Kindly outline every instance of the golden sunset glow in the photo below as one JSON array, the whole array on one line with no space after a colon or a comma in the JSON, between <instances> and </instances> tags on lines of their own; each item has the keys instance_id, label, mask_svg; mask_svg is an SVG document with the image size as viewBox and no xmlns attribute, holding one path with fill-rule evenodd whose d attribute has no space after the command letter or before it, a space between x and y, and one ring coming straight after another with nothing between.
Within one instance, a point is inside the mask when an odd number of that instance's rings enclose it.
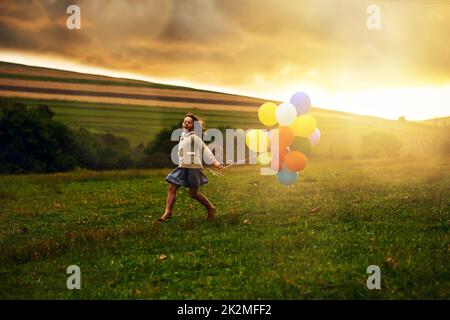
<instances>
[{"instance_id":1,"label":"golden sunset glow","mask_svg":"<svg viewBox=\"0 0 450 320\"><path fill-rule=\"evenodd\" d=\"M0 60L4 61L73 71L172 84L285 101L296 91L307 91L316 107L395 119L402 116L414 121L450 115L450 46L447 41L450 28L450 1L405 1L391 0L377 1L351 0L233 1L181 1L169 0L129 1L78 1L81 11L82 30L68 30L65 26L67 1L30 1L27 5L14 1L8 0L0 2ZM374 4L380 8L381 30L369 30L367 26L367 6Z\"/></svg>"}]
</instances>

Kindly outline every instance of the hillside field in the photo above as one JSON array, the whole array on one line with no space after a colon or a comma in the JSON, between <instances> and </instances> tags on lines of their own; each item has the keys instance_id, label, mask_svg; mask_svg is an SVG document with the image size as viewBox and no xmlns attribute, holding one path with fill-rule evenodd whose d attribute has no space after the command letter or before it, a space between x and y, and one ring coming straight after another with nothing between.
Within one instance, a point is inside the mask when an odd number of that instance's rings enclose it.
<instances>
[{"instance_id":1,"label":"hillside field","mask_svg":"<svg viewBox=\"0 0 450 320\"><path fill-rule=\"evenodd\" d=\"M156 132L166 127L170 127L180 122L186 112L192 111L203 117L209 128L224 126L244 129L261 127L257 115L258 107L265 101L260 99L182 87L125 79L121 79L0 62L0 96L8 97L32 106L47 104L56 114L56 119L74 127L84 127L96 132L109 132L129 139L133 147L151 142ZM312 108L311 114L316 118L322 134L322 143L313 149L314 154L334 158L351 158L358 157L360 153L362 137L369 132L378 131L389 133L402 140L402 154L419 156L433 155L437 143L449 134L449 127L443 125L446 119L430 120L422 123L394 121L317 108Z\"/></svg>"}]
</instances>

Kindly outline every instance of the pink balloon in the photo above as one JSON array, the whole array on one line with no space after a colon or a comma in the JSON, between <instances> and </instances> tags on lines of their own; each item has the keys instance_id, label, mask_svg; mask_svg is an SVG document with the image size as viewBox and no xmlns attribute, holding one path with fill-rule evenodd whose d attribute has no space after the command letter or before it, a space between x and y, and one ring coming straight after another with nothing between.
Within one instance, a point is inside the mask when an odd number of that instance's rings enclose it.
<instances>
[{"instance_id":1,"label":"pink balloon","mask_svg":"<svg viewBox=\"0 0 450 320\"><path fill-rule=\"evenodd\" d=\"M321 137L321 133L319 129L317 127L314 132L309 136L309 139L312 145L316 145L319 144Z\"/></svg>"}]
</instances>

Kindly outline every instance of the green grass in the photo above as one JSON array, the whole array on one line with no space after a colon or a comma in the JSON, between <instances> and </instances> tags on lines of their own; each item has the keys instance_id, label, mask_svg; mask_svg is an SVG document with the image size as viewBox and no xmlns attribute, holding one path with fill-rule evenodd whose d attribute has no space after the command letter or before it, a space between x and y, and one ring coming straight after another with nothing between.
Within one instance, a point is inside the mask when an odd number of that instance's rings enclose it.
<instances>
[{"instance_id":1,"label":"green grass","mask_svg":"<svg viewBox=\"0 0 450 320\"><path fill-rule=\"evenodd\" d=\"M17 299L75 299L79 298L132 299L320 299L328 298L373 299L448 299L450 295L450 241L449 237L450 209L449 197L450 173L448 159L401 158L372 160L312 161L294 186L280 186L275 177L261 176L257 167L233 167L225 170L222 178L207 173L210 181L202 190L218 208L217 220L210 222L204 220L205 211L181 189L175 207L175 218L164 224L155 221L163 212L167 188L164 178L168 170L132 170L103 172L77 171L61 174L0 176L0 238L1 243L0 298ZM73 263L81 267L82 290L66 289L66 268ZM367 279L366 268L374 264L381 267L381 290L368 290L365 285ZM159 261L159 254L165 254L167 259ZM387 258L393 258L396 263L386 263ZM29 232L20 232L25 226ZM243 223L248 218L251 224Z\"/></svg>"}]
</instances>

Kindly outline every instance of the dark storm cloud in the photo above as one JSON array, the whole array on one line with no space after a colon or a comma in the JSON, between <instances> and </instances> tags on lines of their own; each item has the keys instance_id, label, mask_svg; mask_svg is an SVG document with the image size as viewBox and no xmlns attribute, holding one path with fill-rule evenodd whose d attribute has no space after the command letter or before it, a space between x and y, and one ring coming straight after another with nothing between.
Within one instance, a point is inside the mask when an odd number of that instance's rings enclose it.
<instances>
[{"instance_id":1,"label":"dark storm cloud","mask_svg":"<svg viewBox=\"0 0 450 320\"><path fill-rule=\"evenodd\" d=\"M363 0L298 0L286 1L264 0L255 1L219 0L174 0L122 1L116 0L76 1L82 11L82 30L70 31L65 28L66 8L72 1L22 1L2 0L0 4L0 32L1 48L63 57L96 66L125 71L136 72L155 77L184 79L199 83L218 85L249 86L257 79L280 84L291 81L308 81L316 85L332 89L349 87L402 86L421 84L438 84L450 81L450 51L448 42L450 26L450 6L414 5L379 1L382 11L382 31L370 31L366 29L367 7L370 2Z\"/></svg>"}]
</instances>

